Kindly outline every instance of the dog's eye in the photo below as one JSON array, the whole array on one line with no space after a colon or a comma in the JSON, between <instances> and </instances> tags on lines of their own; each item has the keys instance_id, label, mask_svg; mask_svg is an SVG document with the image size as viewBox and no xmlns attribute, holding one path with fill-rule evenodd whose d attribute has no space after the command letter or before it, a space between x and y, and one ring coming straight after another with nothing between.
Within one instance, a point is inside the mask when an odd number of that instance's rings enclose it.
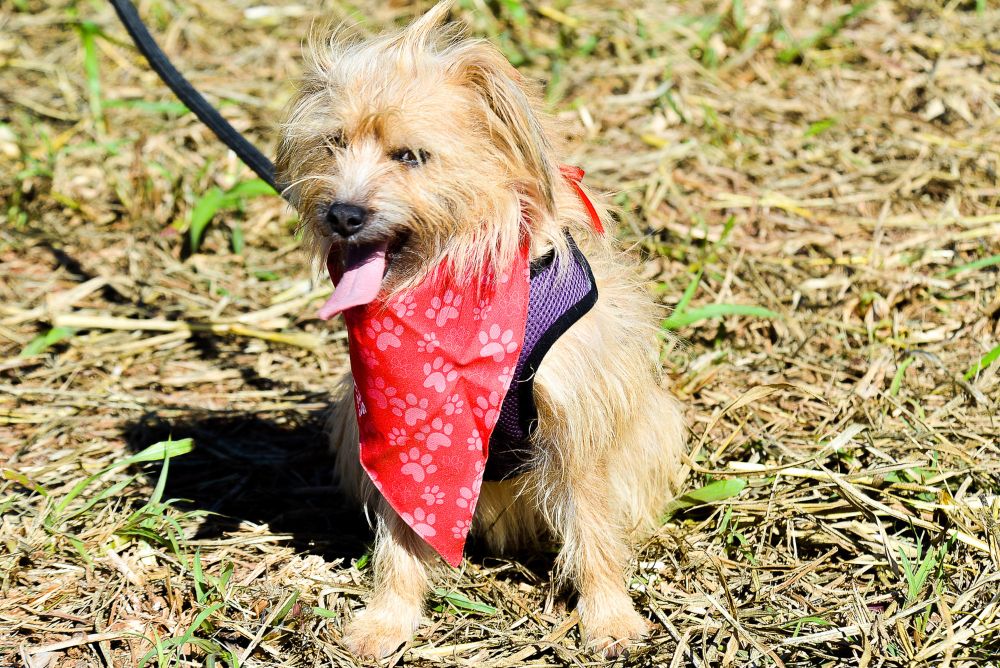
<instances>
[{"instance_id":1,"label":"dog's eye","mask_svg":"<svg viewBox=\"0 0 1000 668\"><path fill-rule=\"evenodd\" d=\"M431 157L427 151L420 149L401 148L397 150L391 155L392 159L405 165L411 167L422 165Z\"/></svg>"}]
</instances>

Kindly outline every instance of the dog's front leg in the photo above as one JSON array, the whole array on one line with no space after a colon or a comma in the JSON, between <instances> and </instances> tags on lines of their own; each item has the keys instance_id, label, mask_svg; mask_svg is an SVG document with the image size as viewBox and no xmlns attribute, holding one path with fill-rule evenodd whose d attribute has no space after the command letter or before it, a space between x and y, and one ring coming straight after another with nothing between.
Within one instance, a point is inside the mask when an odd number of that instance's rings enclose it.
<instances>
[{"instance_id":1,"label":"dog's front leg","mask_svg":"<svg viewBox=\"0 0 1000 668\"><path fill-rule=\"evenodd\" d=\"M420 622L428 583L428 565L434 558L433 552L384 500L380 500L377 512L376 542L373 555L374 591L368 605L348 626L345 632L344 642L350 650L360 657L371 658L385 657L411 638Z\"/></svg>"},{"instance_id":2,"label":"dog's front leg","mask_svg":"<svg viewBox=\"0 0 1000 668\"><path fill-rule=\"evenodd\" d=\"M625 577L630 551L620 517L609 504L606 475L603 466L597 465L569 477L560 491L562 547L558 560L561 571L573 581L579 595L578 607L584 639L591 648L609 658L617 657L627 649L630 643L647 635L650 625L636 610L627 592Z\"/></svg>"}]
</instances>

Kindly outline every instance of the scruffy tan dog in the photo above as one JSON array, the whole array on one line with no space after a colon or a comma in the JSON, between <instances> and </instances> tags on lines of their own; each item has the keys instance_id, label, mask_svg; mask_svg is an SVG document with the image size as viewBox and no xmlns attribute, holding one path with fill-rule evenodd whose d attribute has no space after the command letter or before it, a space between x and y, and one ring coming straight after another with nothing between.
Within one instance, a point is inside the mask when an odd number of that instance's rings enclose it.
<instances>
[{"instance_id":1,"label":"scruffy tan dog","mask_svg":"<svg viewBox=\"0 0 1000 668\"><path fill-rule=\"evenodd\" d=\"M343 263L351 244L383 243L389 261L380 288L386 294L403 292L445 259L463 271L509 264L527 233L532 257L569 254L565 233L568 229L591 265L600 295L595 306L554 343L533 379L538 421L531 438L534 451L525 473L506 481L483 484L471 530L500 552L553 535L561 541L557 574L575 585L583 634L589 645L611 658L648 632L648 621L636 611L625 587L634 536L654 528L676 481L685 430L677 403L661 388L655 308L632 267L607 235L597 234L575 186L560 175L557 150L533 89L490 43L464 38L454 26L441 26L451 3L445 0L402 32L369 39L345 36L342 31L312 48L309 67L283 127L276 165L320 262ZM359 499L373 508L377 523L374 593L366 609L345 630L345 644L360 657L383 657L411 638L420 621L431 572L440 563L433 551L383 499L359 464L357 420L350 377L330 422L340 478ZM611 223L598 203L602 220Z\"/></svg>"}]
</instances>

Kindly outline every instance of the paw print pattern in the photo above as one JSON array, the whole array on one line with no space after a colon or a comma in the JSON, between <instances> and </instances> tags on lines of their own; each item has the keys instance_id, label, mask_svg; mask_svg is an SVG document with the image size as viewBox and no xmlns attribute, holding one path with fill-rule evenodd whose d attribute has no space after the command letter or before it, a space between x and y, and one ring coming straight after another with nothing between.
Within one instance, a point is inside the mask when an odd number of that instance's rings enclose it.
<instances>
[{"instance_id":1,"label":"paw print pattern","mask_svg":"<svg viewBox=\"0 0 1000 668\"><path fill-rule=\"evenodd\" d=\"M369 377L367 383L368 387L366 393L369 399L373 401L376 406L381 409L387 408L389 400L397 394L396 388L389 386L383 378L379 377Z\"/></svg>"},{"instance_id":2,"label":"paw print pattern","mask_svg":"<svg viewBox=\"0 0 1000 668\"><path fill-rule=\"evenodd\" d=\"M482 299L478 306L474 307L473 316L476 321L484 321L488 318L492 308L491 302L487 299Z\"/></svg>"},{"instance_id":3,"label":"paw print pattern","mask_svg":"<svg viewBox=\"0 0 1000 668\"><path fill-rule=\"evenodd\" d=\"M472 489L463 486L459 491L459 497L455 500L456 505L462 508L471 508L474 502L474 495Z\"/></svg>"},{"instance_id":4,"label":"paw print pattern","mask_svg":"<svg viewBox=\"0 0 1000 668\"><path fill-rule=\"evenodd\" d=\"M433 513L426 513L423 508L418 507L413 509L413 513L402 513L401 517L418 535L424 538L436 535L436 531L433 527L436 521L436 515Z\"/></svg>"},{"instance_id":5,"label":"paw print pattern","mask_svg":"<svg viewBox=\"0 0 1000 668\"><path fill-rule=\"evenodd\" d=\"M443 505L445 494L437 484L432 486L425 486L424 491L421 497L428 506L439 505Z\"/></svg>"},{"instance_id":6,"label":"paw print pattern","mask_svg":"<svg viewBox=\"0 0 1000 668\"><path fill-rule=\"evenodd\" d=\"M508 387L512 379L513 375L514 368L510 366L507 366L503 368L498 376L499 381L504 388Z\"/></svg>"},{"instance_id":7,"label":"paw print pattern","mask_svg":"<svg viewBox=\"0 0 1000 668\"><path fill-rule=\"evenodd\" d=\"M427 318L433 319L438 327L443 327L449 320L458 318L459 314L458 308L461 304L463 300L463 296L448 289L441 298L436 296L431 299L430 307L426 309L425 314Z\"/></svg>"},{"instance_id":8,"label":"paw print pattern","mask_svg":"<svg viewBox=\"0 0 1000 668\"><path fill-rule=\"evenodd\" d=\"M476 500L479 496L479 491L483 484L482 479L477 478L471 488L464 487L458 491L458 497L455 501L455 505L461 508L471 508L476 504Z\"/></svg>"},{"instance_id":9,"label":"paw print pattern","mask_svg":"<svg viewBox=\"0 0 1000 668\"><path fill-rule=\"evenodd\" d=\"M467 440L467 450L475 452L481 452L483 448L483 443L481 435L477 428L473 428L472 434Z\"/></svg>"},{"instance_id":10,"label":"paw print pattern","mask_svg":"<svg viewBox=\"0 0 1000 668\"><path fill-rule=\"evenodd\" d=\"M428 454L421 454L420 450L414 447L407 452L403 452L399 454L399 458L402 463L400 470L401 474L411 476L415 482L420 483L424 481L427 475L435 473L438 469L436 465L432 463L433 459L432 455Z\"/></svg>"},{"instance_id":11,"label":"paw print pattern","mask_svg":"<svg viewBox=\"0 0 1000 668\"><path fill-rule=\"evenodd\" d=\"M422 339L416 343L418 352L423 353L425 352L429 354L432 353L440 347L440 343L435 334L432 332L423 334Z\"/></svg>"},{"instance_id":12,"label":"paw print pattern","mask_svg":"<svg viewBox=\"0 0 1000 668\"><path fill-rule=\"evenodd\" d=\"M453 425L449 423L445 423L439 418L434 418L432 422L428 425L424 425L419 433L414 436L417 440L423 443L428 450L435 451L440 447L451 447L451 442L450 437L453 431Z\"/></svg>"},{"instance_id":13,"label":"paw print pattern","mask_svg":"<svg viewBox=\"0 0 1000 668\"><path fill-rule=\"evenodd\" d=\"M405 429L393 427L388 436L389 444L394 447L404 447L409 443L410 438Z\"/></svg>"},{"instance_id":14,"label":"paw print pattern","mask_svg":"<svg viewBox=\"0 0 1000 668\"><path fill-rule=\"evenodd\" d=\"M443 357L437 356L432 363L425 363L422 368L426 377L423 386L426 388L431 388L440 393L444 392L448 384L453 383L458 376L458 373L452 364L444 361Z\"/></svg>"},{"instance_id":15,"label":"paw print pattern","mask_svg":"<svg viewBox=\"0 0 1000 668\"><path fill-rule=\"evenodd\" d=\"M393 311L398 319L412 316L414 314L416 307L416 301L412 294L406 294L395 301L392 306Z\"/></svg>"},{"instance_id":16,"label":"paw print pattern","mask_svg":"<svg viewBox=\"0 0 1000 668\"><path fill-rule=\"evenodd\" d=\"M400 337L404 330L402 325L396 324L392 317L386 316L382 320L374 319L370 322L366 328L366 333L368 337L374 340L377 348L381 351L386 351L389 347L398 348L402 345Z\"/></svg>"},{"instance_id":17,"label":"paw print pattern","mask_svg":"<svg viewBox=\"0 0 1000 668\"><path fill-rule=\"evenodd\" d=\"M361 348L361 356L364 363L367 368L372 369L376 368L379 364L377 356L370 350L366 348Z\"/></svg>"},{"instance_id":18,"label":"paw print pattern","mask_svg":"<svg viewBox=\"0 0 1000 668\"><path fill-rule=\"evenodd\" d=\"M458 498L456 498L456 505L460 507L472 509L481 492L483 470L477 466L477 473L476 477L473 481L471 488L467 487L460 488Z\"/></svg>"},{"instance_id":19,"label":"paw print pattern","mask_svg":"<svg viewBox=\"0 0 1000 668\"><path fill-rule=\"evenodd\" d=\"M448 397L442 408L446 416L457 415L462 415L464 408L464 402L458 394L453 394Z\"/></svg>"},{"instance_id":20,"label":"paw print pattern","mask_svg":"<svg viewBox=\"0 0 1000 668\"><path fill-rule=\"evenodd\" d=\"M471 527L471 521L467 520L458 520L452 530L453 536L457 539L464 540L467 536Z\"/></svg>"},{"instance_id":21,"label":"paw print pattern","mask_svg":"<svg viewBox=\"0 0 1000 668\"><path fill-rule=\"evenodd\" d=\"M428 398L419 398L411 393L407 393L405 400L397 397L390 400L390 404L392 407L392 413L398 417L403 417L407 425L414 426L420 421L426 419L427 416Z\"/></svg>"},{"instance_id":22,"label":"paw print pattern","mask_svg":"<svg viewBox=\"0 0 1000 668\"><path fill-rule=\"evenodd\" d=\"M483 419L487 427L492 427L498 418L500 402L501 398L499 392L492 392L487 396L481 396L477 398L476 405L472 410L475 415Z\"/></svg>"},{"instance_id":23,"label":"paw print pattern","mask_svg":"<svg viewBox=\"0 0 1000 668\"><path fill-rule=\"evenodd\" d=\"M518 342L514 340L514 334L513 330L503 330L500 325L495 324L490 327L489 332L481 331L478 336L479 341L482 346L480 353L481 357L490 357L496 362L501 362L506 354L513 353L518 347Z\"/></svg>"}]
</instances>

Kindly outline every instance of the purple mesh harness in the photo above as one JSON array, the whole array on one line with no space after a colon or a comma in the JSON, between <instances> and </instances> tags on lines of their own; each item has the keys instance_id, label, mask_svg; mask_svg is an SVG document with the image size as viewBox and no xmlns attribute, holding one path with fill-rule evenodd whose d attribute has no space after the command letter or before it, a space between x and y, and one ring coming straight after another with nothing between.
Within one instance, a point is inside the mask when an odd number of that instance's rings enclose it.
<instances>
[{"instance_id":1,"label":"purple mesh harness","mask_svg":"<svg viewBox=\"0 0 1000 668\"><path fill-rule=\"evenodd\" d=\"M488 481L504 480L524 472L530 464L532 449L530 438L537 424L537 413L533 393L534 376L544 356L558 338L595 305L598 297L596 282L588 262L568 232L566 236L571 252L571 261L562 276L554 251L531 262L529 303L524 341L516 366L511 386L502 404L500 415L489 442L489 450L484 479Z\"/></svg>"}]
</instances>

